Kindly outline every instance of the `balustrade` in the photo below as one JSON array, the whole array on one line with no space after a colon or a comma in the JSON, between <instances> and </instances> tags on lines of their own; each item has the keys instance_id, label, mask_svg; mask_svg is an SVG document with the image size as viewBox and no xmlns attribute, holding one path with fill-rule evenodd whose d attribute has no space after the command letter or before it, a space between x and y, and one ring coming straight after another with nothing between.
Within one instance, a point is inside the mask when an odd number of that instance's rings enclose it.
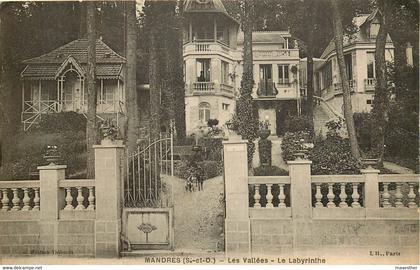
<instances>
[{"instance_id":1,"label":"balustrade","mask_svg":"<svg viewBox=\"0 0 420 270\"><path fill-rule=\"evenodd\" d=\"M290 207L290 180L289 176L255 176L250 178L249 185L250 207L255 208L283 208Z\"/></svg>"},{"instance_id":2,"label":"balustrade","mask_svg":"<svg viewBox=\"0 0 420 270\"><path fill-rule=\"evenodd\" d=\"M94 180L86 179L81 179L79 180L66 180L60 181L59 186L64 189L65 195L64 199L66 204L63 210L66 211L72 211L95 210L95 193L94 189L95 185Z\"/></svg>"},{"instance_id":3,"label":"balustrade","mask_svg":"<svg viewBox=\"0 0 420 270\"><path fill-rule=\"evenodd\" d=\"M417 208L419 204L419 195L418 191L419 187L418 176L416 175L380 175L380 207L385 208Z\"/></svg>"},{"instance_id":4,"label":"balustrade","mask_svg":"<svg viewBox=\"0 0 420 270\"><path fill-rule=\"evenodd\" d=\"M40 211L39 181L0 181L0 210L4 212L9 211Z\"/></svg>"}]
</instances>

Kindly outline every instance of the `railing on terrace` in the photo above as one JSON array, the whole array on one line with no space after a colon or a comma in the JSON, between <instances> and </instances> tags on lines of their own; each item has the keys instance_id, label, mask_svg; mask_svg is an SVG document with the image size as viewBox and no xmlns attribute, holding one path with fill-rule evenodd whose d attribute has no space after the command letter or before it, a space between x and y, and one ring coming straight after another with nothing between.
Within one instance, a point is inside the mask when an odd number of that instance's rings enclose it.
<instances>
[{"instance_id":1,"label":"railing on terrace","mask_svg":"<svg viewBox=\"0 0 420 270\"><path fill-rule=\"evenodd\" d=\"M214 92L215 88L214 87L214 82L194 82L193 85L193 91L205 93Z\"/></svg>"},{"instance_id":2,"label":"railing on terrace","mask_svg":"<svg viewBox=\"0 0 420 270\"><path fill-rule=\"evenodd\" d=\"M376 83L376 79L374 78L368 78L364 80L365 92L370 92L375 90Z\"/></svg>"},{"instance_id":3,"label":"railing on terrace","mask_svg":"<svg viewBox=\"0 0 420 270\"><path fill-rule=\"evenodd\" d=\"M15 211L40 211L40 182L37 180L17 180L15 181L0 181L0 207L2 212Z\"/></svg>"},{"instance_id":4,"label":"railing on terrace","mask_svg":"<svg viewBox=\"0 0 420 270\"><path fill-rule=\"evenodd\" d=\"M212 40L196 40L196 41L189 43L184 44L184 52L201 52L199 53L206 52L220 52L228 53L232 52L228 45L224 43L219 41L215 42Z\"/></svg>"},{"instance_id":5,"label":"railing on terrace","mask_svg":"<svg viewBox=\"0 0 420 270\"><path fill-rule=\"evenodd\" d=\"M414 175L405 174L401 175L379 175L380 201L380 207L385 208L417 208L419 204L419 196L418 192L419 188L419 175Z\"/></svg>"}]
</instances>

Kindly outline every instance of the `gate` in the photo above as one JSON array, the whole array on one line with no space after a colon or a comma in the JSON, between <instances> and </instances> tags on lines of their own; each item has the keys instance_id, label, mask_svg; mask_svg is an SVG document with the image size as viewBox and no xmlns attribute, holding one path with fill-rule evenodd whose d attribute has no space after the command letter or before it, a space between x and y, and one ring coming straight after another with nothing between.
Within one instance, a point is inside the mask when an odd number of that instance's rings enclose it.
<instances>
[{"instance_id":1,"label":"gate","mask_svg":"<svg viewBox=\"0 0 420 270\"><path fill-rule=\"evenodd\" d=\"M123 229L123 241L128 243L127 249L173 249L173 221L172 186L166 180L168 177L173 176L174 165L173 152L173 133L172 132L161 134L159 139L154 141L149 140L140 144L134 153L127 153L126 158L124 189Z\"/></svg>"}]
</instances>

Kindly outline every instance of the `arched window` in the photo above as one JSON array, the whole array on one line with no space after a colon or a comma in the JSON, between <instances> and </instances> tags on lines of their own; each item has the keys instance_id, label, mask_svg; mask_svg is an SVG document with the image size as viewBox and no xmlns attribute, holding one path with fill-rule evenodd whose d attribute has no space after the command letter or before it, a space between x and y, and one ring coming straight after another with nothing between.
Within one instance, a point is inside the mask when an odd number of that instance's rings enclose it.
<instances>
[{"instance_id":1,"label":"arched window","mask_svg":"<svg viewBox=\"0 0 420 270\"><path fill-rule=\"evenodd\" d=\"M199 120L202 122L207 122L210 118L210 104L206 102L203 102L199 104Z\"/></svg>"}]
</instances>

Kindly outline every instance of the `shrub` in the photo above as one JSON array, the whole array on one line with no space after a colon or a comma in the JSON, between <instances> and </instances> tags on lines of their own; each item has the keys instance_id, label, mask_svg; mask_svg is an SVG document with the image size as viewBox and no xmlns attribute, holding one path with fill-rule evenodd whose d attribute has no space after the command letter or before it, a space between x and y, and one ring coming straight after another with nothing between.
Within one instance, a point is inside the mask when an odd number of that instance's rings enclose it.
<instances>
[{"instance_id":1,"label":"shrub","mask_svg":"<svg viewBox=\"0 0 420 270\"><path fill-rule=\"evenodd\" d=\"M285 176L289 175L288 171L285 170L276 166L259 166L261 167L254 168L254 175L257 176Z\"/></svg>"},{"instance_id":2,"label":"shrub","mask_svg":"<svg viewBox=\"0 0 420 270\"><path fill-rule=\"evenodd\" d=\"M284 130L287 132L291 132L308 131L309 129L309 120L307 116L303 115L298 116L296 115L288 115L285 120L284 125Z\"/></svg>"},{"instance_id":3,"label":"shrub","mask_svg":"<svg viewBox=\"0 0 420 270\"><path fill-rule=\"evenodd\" d=\"M203 144L206 149L206 160L221 161L222 159L222 154L223 148L222 139L220 138L206 138L203 140Z\"/></svg>"},{"instance_id":4,"label":"shrub","mask_svg":"<svg viewBox=\"0 0 420 270\"><path fill-rule=\"evenodd\" d=\"M288 132L284 135L281 147L282 149L282 156L284 161L294 160L295 158L294 154L298 151L302 149L301 140L307 140L309 137L309 132L305 131L300 131L298 132L293 132L295 133Z\"/></svg>"},{"instance_id":5,"label":"shrub","mask_svg":"<svg viewBox=\"0 0 420 270\"><path fill-rule=\"evenodd\" d=\"M354 113L353 115L358 143L360 148L365 152L370 151L371 147L371 132L373 127L372 123L371 114L369 113Z\"/></svg>"},{"instance_id":6,"label":"shrub","mask_svg":"<svg viewBox=\"0 0 420 270\"><path fill-rule=\"evenodd\" d=\"M71 130L76 131L85 131L87 122L85 116L81 114L74 112L62 112L56 113L51 114L43 115L39 124L37 128L31 129L31 131L38 131L40 130L44 132L50 133L67 131Z\"/></svg>"},{"instance_id":7,"label":"shrub","mask_svg":"<svg viewBox=\"0 0 420 270\"><path fill-rule=\"evenodd\" d=\"M221 162L217 161L200 161L202 162L197 162L198 167L200 170L202 174L204 180L216 177L222 175L223 171L223 166ZM174 169L174 175L182 179L186 179L190 176L191 172L191 163L187 161L180 161L175 164Z\"/></svg>"},{"instance_id":8,"label":"shrub","mask_svg":"<svg viewBox=\"0 0 420 270\"><path fill-rule=\"evenodd\" d=\"M270 140L266 139L260 139L258 142L258 147L260 162L261 165L270 165L271 167L272 161L272 143Z\"/></svg>"}]
</instances>

